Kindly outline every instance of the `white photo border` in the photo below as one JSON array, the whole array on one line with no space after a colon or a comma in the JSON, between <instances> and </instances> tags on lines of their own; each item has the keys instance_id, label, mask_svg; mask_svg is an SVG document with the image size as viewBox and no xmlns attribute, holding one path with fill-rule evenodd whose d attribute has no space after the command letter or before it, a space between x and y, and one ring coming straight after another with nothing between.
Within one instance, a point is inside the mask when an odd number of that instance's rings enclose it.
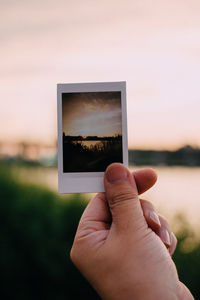
<instances>
[{"instance_id":1,"label":"white photo border","mask_svg":"<svg viewBox=\"0 0 200 300\"><path fill-rule=\"evenodd\" d=\"M89 193L104 192L104 184L103 182L104 172L91 172L71 173L67 173L63 172L63 142L62 135L63 137L62 122L62 93L75 93L98 92L121 92L121 99L122 121L122 144L123 164L128 166L128 149L127 126L127 117L126 94L126 84L125 80L120 82L104 82L82 83L77 83L57 84L57 113L58 135L58 189L59 193Z\"/></svg>"}]
</instances>

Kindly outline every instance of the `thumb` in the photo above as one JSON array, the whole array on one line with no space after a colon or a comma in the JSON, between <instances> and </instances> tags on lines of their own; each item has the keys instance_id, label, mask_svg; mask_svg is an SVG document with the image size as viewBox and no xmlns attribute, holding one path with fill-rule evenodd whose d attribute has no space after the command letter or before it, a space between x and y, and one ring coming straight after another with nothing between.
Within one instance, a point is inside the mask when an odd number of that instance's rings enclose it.
<instances>
[{"instance_id":1,"label":"thumb","mask_svg":"<svg viewBox=\"0 0 200 300\"><path fill-rule=\"evenodd\" d=\"M109 207L111 212L112 218L112 225L116 227L116 230L122 232L126 232L130 230L136 230L143 227L143 224L146 228L146 222L144 218L142 210L138 196L138 192L135 180L134 178L127 168L123 165L118 163L114 163L109 166L106 170L104 178L105 192Z\"/></svg>"}]
</instances>

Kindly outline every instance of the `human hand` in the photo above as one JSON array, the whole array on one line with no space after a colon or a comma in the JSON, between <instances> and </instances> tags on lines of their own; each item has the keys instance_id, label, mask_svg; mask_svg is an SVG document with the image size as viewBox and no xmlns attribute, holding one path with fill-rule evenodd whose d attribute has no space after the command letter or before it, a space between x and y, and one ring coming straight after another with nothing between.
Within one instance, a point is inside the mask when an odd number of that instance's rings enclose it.
<instances>
[{"instance_id":1,"label":"human hand","mask_svg":"<svg viewBox=\"0 0 200 300\"><path fill-rule=\"evenodd\" d=\"M71 252L71 259L104 300L122 300L131 299L144 300L159 299L166 300L171 299L192 300L193 298L188 289L179 281L175 266L168 252L172 254L175 248L176 241L174 236L171 232L168 223L160 216L160 226L154 210L154 218L150 218L153 207L149 202L139 200L138 195L138 191L143 192L151 186L147 178L153 178L153 176L146 175L153 171L148 170L138 171L132 175L127 168L120 164L113 164L107 168L105 175L105 193L97 194L89 204L86 209L80 221L74 242ZM169 250L164 245L160 238L163 239Z\"/></svg>"}]
</instances>

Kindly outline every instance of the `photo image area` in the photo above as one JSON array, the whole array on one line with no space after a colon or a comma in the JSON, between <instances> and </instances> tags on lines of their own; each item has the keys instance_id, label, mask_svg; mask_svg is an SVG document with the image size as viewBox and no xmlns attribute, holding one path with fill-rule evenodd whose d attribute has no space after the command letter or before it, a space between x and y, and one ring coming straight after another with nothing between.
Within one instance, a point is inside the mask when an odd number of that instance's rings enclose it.
<instances>
[{"instance_id":1,"label":"photo image area","mask_svg":"<svg viewBox=\"0 0 200 300\"><path fill-rule=\"evenodd\" d=\"M63 173L100 172L104 172L109 164L116 162L123 162L122 143L122 120L121 97L121 91L112 92L107 92L62 93L62 125L63 161Z\"/></svg>"}]
</instances>

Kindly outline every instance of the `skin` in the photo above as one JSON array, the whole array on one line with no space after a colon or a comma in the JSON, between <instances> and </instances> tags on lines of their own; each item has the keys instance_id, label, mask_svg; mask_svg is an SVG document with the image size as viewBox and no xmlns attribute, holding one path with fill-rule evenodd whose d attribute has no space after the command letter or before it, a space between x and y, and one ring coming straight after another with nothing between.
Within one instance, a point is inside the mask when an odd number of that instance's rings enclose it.
<instances>
[{"instance_id":1,"label":"skin","mask_svg":"<svg viewBox=\"0 0 200 300\"><path fill-rule=\"evenodd\" d=\"M96 195L88 205L81 218L74 241L71 252L71 259L77 267L98 293L105 300L128 300L132 299L143 300L154 300L158 299L167 300L190 300L194 299L190 292L179 280L176 268L171 257L176 247L176 239L164 217L158 216L154 208L151 203L145 200L139 199L139 195L151 187L155 182L157 177L154 171L150 169L146 169L132 173L125 167L120 164L112 164L107 169L104 177L105 193L100 193Z\"/></svg>"}]
</instances>

